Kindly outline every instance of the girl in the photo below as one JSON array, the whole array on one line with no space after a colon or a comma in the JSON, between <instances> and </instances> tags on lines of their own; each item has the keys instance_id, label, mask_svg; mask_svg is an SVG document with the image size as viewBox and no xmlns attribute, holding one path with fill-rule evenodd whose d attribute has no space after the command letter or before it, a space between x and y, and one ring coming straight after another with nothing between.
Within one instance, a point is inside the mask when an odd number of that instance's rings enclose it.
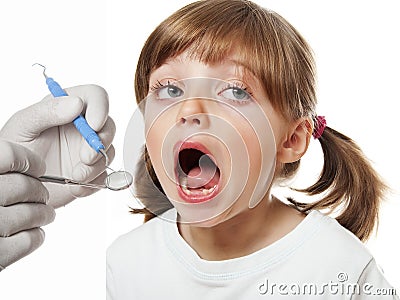
<instances>
[{"instance_id":1,"label":"girl","mask_svg":"<svg viewBox=\"0 0 400 300\"><path fill-rule=\"evenodd\" d=\"M255 299L263 297L298 296L305 299L314 298L356 299L373 295L378 298L393 299L395 292L384 278L371 255L362 244L374 229L385 186L355 143L347 137L327 126L324 118L316 115L315 78L314 63L310 48L298 32L282 17L249 1L235 0L204 0L185 6L162 22L149 37L142 50L136 71L135 92L146 123L146 143L136 176L136 194L146 207L132 212L145 214L146 224L117 239L107 252L107 295L109 299ZM324 155L324 166L319 179L314 185L302 191L310 195L320 195L320 201L302 204L292 199L286 204L271 194L272 183L287 179L295 174L301 159L308 147L312 135L320 141ZM336 220L323 214L321 210L337 213Z\"/></svg>"}]
</instances>

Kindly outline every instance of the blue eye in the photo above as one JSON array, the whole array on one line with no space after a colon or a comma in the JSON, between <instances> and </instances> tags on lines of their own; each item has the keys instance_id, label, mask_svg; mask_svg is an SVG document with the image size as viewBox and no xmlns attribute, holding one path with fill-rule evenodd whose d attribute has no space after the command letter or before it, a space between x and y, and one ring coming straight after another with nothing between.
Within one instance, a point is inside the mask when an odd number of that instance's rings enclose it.
<instances>
[{"instance_id":1,"label":"blue eye","mask_svg":"<svg viewBox=\"0 0 400 300\"><path fill-rule=\"evenodd\" d=\"M245 90L247 89L242 87L236 86L232 86L230 85L223 90L218 94L229 100L231 100L235 102L246 102L250 100L251 100L251 94Z\"/></svg>"},{"instance_id":2,"label":"blue eye","mask_svg":"<svg viewBox=\"0 0 400 300\"><path fill-rule=\"evenodd\" d=\"M158 89L157 94L159 99L166 99L177 98L183 95L184 93L181 89L173 85L168 84Z\"/></svg>"},{"instance_id":3,"label":"blue eye","mask_svg":"<svg viewBox=\"0 0 400 300\"><path fill-rule=\"evenodd\" d=\"M184 93L184 91L175 85L170 83L170 81L169 81L165 84L164 84L159 81L157 81L155 85L151 86L150 89L154 94L158 100L167 99L171 99L181 97Z\"/></svg>"}]
</instances>

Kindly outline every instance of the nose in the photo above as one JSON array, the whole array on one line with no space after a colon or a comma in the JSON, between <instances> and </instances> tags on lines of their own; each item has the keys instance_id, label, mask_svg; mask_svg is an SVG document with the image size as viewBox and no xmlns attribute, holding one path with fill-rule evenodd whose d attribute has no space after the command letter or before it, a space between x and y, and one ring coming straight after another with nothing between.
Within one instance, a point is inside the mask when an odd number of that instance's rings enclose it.
<instances>
[{"instance_id":1,"label":"nose","mask_svg":"<svg viewBox=\"0 0 400 300\"><path fill-rule=\"evenodd\" d=\"M185 100L181 102L177 116L177 120L176 120L179 125L194 126L198 127L200 129L208 128L210 122L208 114L205 106L206 106L205 100L197 99L191 99L189 100Z\"/></svg>"}]
</instances>

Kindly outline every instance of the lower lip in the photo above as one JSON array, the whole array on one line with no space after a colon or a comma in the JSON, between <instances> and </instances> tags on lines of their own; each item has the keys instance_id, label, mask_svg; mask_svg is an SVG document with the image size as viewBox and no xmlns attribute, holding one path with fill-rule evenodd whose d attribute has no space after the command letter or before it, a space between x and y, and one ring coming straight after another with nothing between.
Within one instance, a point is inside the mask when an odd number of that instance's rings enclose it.
<instances>
[{"instance_id":1,"label":"lower lip","mask_svg":"<svg viewBox=\"0 0 400 300\"><path fill-rule=\"evenodd\" d=\"M184 192L179 184L177 184L178 194L182 200L183 200L188 203L202 203L210 200L216 196L218 194L219 190L219 183L218 183L215 188L212 192L206 195L202 194L193 194L189 195Z\"/></svg>"}]
</instances>

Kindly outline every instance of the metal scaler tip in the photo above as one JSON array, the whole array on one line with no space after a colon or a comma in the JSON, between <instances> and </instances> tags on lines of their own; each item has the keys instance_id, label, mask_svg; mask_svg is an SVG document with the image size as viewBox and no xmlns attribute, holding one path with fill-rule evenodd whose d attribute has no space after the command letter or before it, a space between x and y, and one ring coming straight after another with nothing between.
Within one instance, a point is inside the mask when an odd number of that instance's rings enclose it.
<instances>
[{"instance_id":1,"label":"metal scaler tip","mask_svg":"<svg viewBox=\"0 0 400 300\"><path fill-rule=\"evenodd\" d=\"M46 71L46 67L43 65L39 63L34 63L32 66L38 65L42 67L43 69L43 74L46 79L48 78L48 77L45 72Z\"/></svg>"},{"instance_id":2,"label":"metal scaler tip","mask_svg":"<svg viewBox=\"0 0 400 300\"><path fill-rule=\"evenodd\" d=\"M109 160L108 156L105 151L104 149L100 149L99 152L100 153L105 157L105 167L111 171L114 172L116 171L110 167L109 166Z\"/></svg>"},{"instance_id":3,"label":"metal scaler tip","mask_svg":"<svg viewBox=\"0 0 400 300\"><path fill-rule=\"evenodd\" d=\"M100 149L99 151L105 158L105 165L108 169L109 165L109 159L104 149Z\"/></svg>"}]
</instances>

